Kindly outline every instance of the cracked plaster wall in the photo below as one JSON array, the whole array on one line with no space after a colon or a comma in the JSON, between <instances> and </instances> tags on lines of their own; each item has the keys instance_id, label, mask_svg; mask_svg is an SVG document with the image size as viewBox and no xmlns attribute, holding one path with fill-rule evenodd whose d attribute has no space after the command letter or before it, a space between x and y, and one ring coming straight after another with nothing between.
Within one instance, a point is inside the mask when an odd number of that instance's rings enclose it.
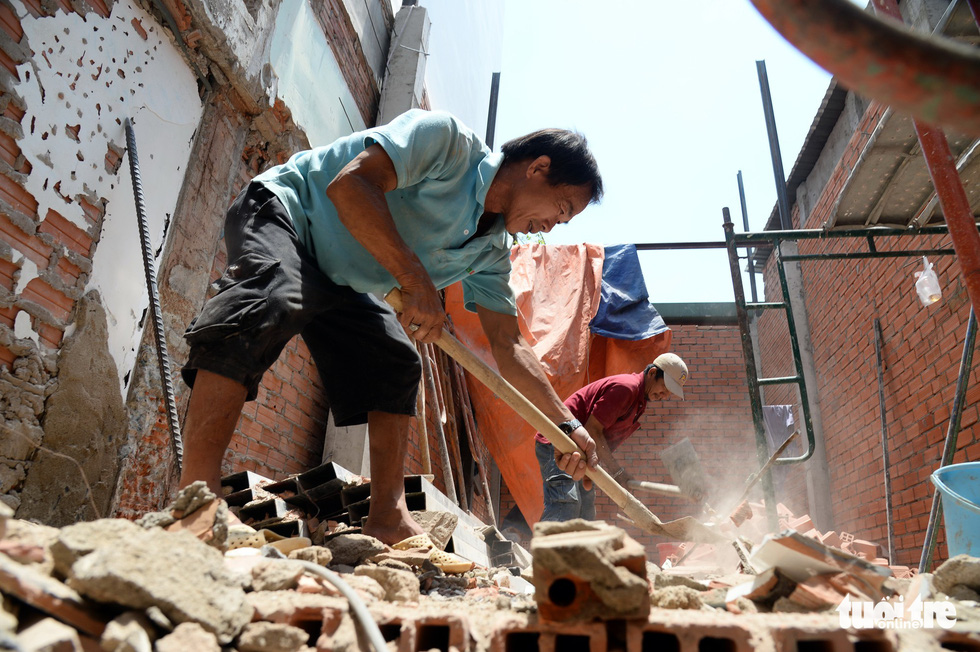
<instances>
[{"instance_id":1,"label":"cracked plaster wall","mask_svg":"<svg viewBox=\"0 0 980 652\"><path fill-rule=\"evenodd\" d=\"M23 487L18 518L35 519L48 525L62 526L85 520L92 520L106 515L120 465L118 448L125 429L126 415L118 389L119 377L108 350L106 314L98 293L92 290L78 302L74 333L65 339L60 356L57 384L46 403L42 422L45 448L67 455L70 459L41 451L35 456Z\"/></svg>"},{"instance_id":2,"label":"cracked plaster wall","mask_svg":"<svg viewBox=\"0 0 980 652\"><path fill-rule=\"evenodd\" d=\"M196 80L172 43L149 14L129 2L115 1L107 18L91 11L84 16L59 10L48 16L36 16L17 0L9 0L23 33L15 47L21 63L4 89L25 108L16 141L23 163L15 175L36 211L22 209L8 219L24 232L1 252L15 266L12 294L15 311L12 333L0 333L15 359L0 381L5 436L0 451L0 493L4 501L39 519L59 524L94 515L75 464L33 449L37 444L69 454L83 464L99 510L104 514L124 450L120 448L125 416L121 403L134 362L148 304L123 121L132 118L138 147L148 225L155 255L159 260L202 109ZM54 250L46 262L31 250ZM62 266L75 270L75 278L61 272Z\"/></svg>"},{"instance_id":3,"label":"cracked plaster wall","mask_svg":"<svg viewBox=\"0 0 980 652\"><path fill-rule=\"evenodd\" d=\"M132 368L144 310L148 306L128 157L116 171L106 167L107 152L122 152L126 146L124 120L131 117L136 137L148 226L154 252L158 257L183 178L192 138L202 112L195 79L175 48L147 13L127 2L115 2L109 19L60 12L51 17L33 18L17 0L13 0L35 58L18 67L22 81L16 88L27 106L24 136L18 143L33 167L24 184L38 202L38 216L46 216L49 208L57 211L82 230L92 229L77 198L105 204L105 210L86 290L99 290L107 312L109 348L123 384ZM37 337L18 323L17 336ZM23 274L19 285L27 284Z\"/></svg>"}]
</instances>

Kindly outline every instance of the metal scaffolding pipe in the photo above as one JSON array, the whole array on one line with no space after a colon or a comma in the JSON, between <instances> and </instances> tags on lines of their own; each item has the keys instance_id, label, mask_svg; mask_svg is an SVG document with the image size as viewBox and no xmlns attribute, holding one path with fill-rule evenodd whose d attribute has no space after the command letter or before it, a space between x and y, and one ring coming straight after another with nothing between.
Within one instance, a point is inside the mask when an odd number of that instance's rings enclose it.
<instances>
[{"instance_id":1,"label":"metal scaffolding pipe","mask_svg":"<svg viewBox=\"0 0 980 652\"><path fill-rule=\"evenodd\" d=\"M728 207L723 207L723 224L735 299L736 312L740 328L740 336L747 374L747 382L755 432L756 450L760 468L765 465L769 457L769 449L764 426L763 408L752 340L750 333L743 285L739 268L737 250L734 238L734 228ZM774 490L771 472L767 470L762 476L762 484L765 501L768 525L772 531L777 528L777 517Z\"/></svg>"},{"instance_id":2,"label":"metal scaffolding pipe","mask_svg":"<svg viewBox=\"0 0 980 652\"><path fill-rule=\"evenodd\" d=\"M977 327L977 322L974 309L971 309L960 365L955 395L950 415L940 468L949 465L952 461L956 451L965 395L972 369L972 364ZM937 528L938 521L942 514L942 502L937 488L934 493L927 529L919 566L919 573L927 573L932 563L938 533Z\"/></svg>"}]
</instances>

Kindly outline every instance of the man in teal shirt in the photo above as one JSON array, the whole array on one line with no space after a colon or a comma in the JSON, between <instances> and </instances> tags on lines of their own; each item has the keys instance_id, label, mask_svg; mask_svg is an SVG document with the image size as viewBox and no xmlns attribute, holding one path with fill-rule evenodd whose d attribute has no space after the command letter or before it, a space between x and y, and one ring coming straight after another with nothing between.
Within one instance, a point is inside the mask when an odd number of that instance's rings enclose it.
<instances>
[{"instance_id":1,"label":"man in teal shirt","mask_svg":"<svg viewBox=\"0 0 980 652\"><path fill-rule=\"evenodd\" d=\"M323 147L305 151L253 179L228 210L225 233L229 264L217 290L185 333L191 349L182 375L193 389L184 429L185 451L180 487L204 479L214 491L220 491L220 465L246 400L254 399L262 376L292 337L301 333L315 361L338 426L368 422L373 506L363 531L390 545L422 532L405 505L403 476L410 419L414 414L421 364L410 337L423 342L437 341L446 318L438 290L461 280L466 307L478 314L501 374L567 431L584 452L561 455L558 463L578 480L597 461L594 442L559 399L518 327L514 295L509 285L511 234L545 232L569 220L602 195L602 179L583 136L563 130L544 130L510 141L495 155L471 131L448 113L412 110L384 126L356 133ZM397 315L379 298L396 286L402 291L403 311Z\"/></svg>"}]
</instances>

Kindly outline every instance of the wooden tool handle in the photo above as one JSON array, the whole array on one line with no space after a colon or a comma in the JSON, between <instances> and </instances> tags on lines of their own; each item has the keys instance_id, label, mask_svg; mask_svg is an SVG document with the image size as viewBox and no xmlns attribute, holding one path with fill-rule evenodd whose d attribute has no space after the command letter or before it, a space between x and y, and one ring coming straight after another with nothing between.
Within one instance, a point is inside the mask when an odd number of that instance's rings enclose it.
<instances>
[{"instance_id":1,"label":"wooden tool handle","mask_svg":"<svg viewBox=\"0 0 980 652\"><path fill-rule=\"evenodd\" d=\"M436 344L513 409L533 427L544 436L562 453L582 452L580 448L545 415L515 388L444 328ZM622 509L626 515L647 532L675 538L682 533L690 536L690 540L719 541L719 535L692 519L686 520L675 528L668 528L637 499L620 485L601 467L587 469L586 475ZM402 309L401 293L396 287L384 297L397 313Z\"/></svg>"},{"instance_id":2,"label":"wooden tool handle","mask_svg":"<svg viewBox=\"0 0 980 652\"><path fill-rule=\"evenodd\" d=\"M694 498L682 492L679 486L675 485L651 482L644 481L631 480L627 483L631 489L656 494L682 498L696 503Z\"/></svg>"}]
</instances>

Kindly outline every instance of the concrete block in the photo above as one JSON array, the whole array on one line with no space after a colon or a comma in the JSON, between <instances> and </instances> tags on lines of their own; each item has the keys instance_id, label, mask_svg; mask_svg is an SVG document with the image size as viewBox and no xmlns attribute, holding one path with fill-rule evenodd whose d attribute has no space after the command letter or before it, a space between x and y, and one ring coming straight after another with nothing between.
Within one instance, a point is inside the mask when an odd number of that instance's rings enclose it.
<instances>
[{"instance_id":1,"label":"concrete block","mask_svg":"<svg viewBox=\"0 0 980 652\"><path fill-rule=\"evenodd\" d=\"M650 599L644 548L621 529L601 522L591 522L578 519L559 524L547 523L536 525L531 547L535 599L542 619L554 621L585 620L596 618L644 618L650 611Z\"/></svg>"}]
</instances>

